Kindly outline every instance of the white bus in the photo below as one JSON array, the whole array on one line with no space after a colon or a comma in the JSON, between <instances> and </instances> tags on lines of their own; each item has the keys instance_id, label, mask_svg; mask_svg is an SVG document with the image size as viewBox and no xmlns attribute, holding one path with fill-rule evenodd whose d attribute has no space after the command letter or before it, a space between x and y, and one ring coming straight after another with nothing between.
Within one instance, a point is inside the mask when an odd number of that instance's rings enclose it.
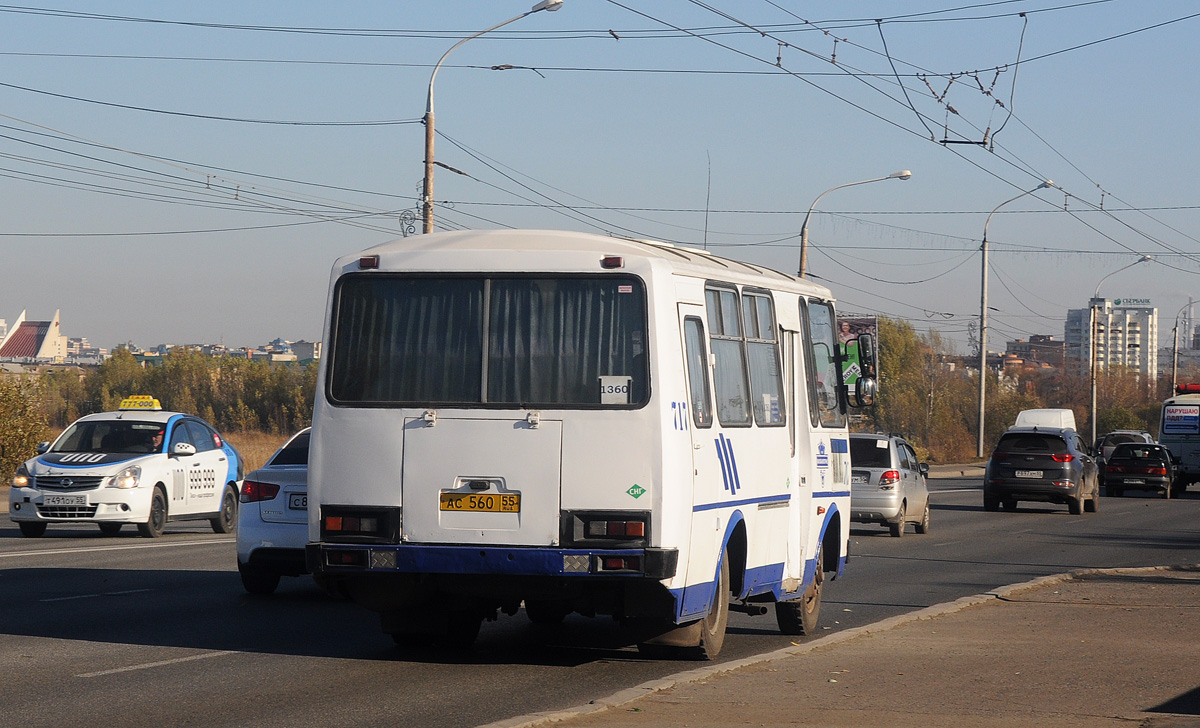
<instances>
[{"instance_id":1,"label":"white bus","mask_svg":"<svg viewBox=\"0 0 1200 728\"><path fill-rule=\"evenodd\" d=\"M816 626L824 578L841 574L848 554L850 475L846 404L866 405L874 390L873 338L859 339L867 374L852 393L844 388L831 292L821 286L761 267L667 244L568 232L504 230L439 233L396 241L338 260L333 268L310 448L308 564L318 580L381 614L382 627L398 642L433 634L458 645L473 643L483 620L524 609L533 622L558 622L571 613L613 615L644 651L716 655L722 646L729 609L764 615L772 605L783 633L808 635Z\"/></svg>"},{"instance_id":2,"label":"white bus","mask_svg":"<svg viewBox=\"0 0 1200 728\"><path fill-rule=\"evenodd\" d=\"M1200 482L1200 384L1178 384L1175 396L1165 400L1162 409L1158 442L1169 450L1176 463L1177 470L1175 477L1176 488L1172 489L1176 494L1182 493L1190 483Z\"/></svg>"}]
</instances>

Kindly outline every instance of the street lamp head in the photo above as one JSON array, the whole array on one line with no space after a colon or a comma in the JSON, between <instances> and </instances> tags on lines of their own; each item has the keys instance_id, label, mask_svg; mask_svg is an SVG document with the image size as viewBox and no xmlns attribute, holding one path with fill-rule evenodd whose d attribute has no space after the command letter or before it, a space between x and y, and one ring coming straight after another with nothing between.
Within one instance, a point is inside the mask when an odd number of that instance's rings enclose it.
<instances>
[{"instance_id":1,"label":"street lamp head","mask_svg":"<svg viewBox=\"0 0 1200 728\"><path fill-rule=\"evenodd\" d=\"M542 0L535 5L534 5L530 12L532 13L544 10L549 11L557 11L563 5L563 0Z\"/></svg>"},{"instance_id":2,"label":"street lamp head","mask_svg":"<svg viewBox=\"0 0 1200 728\"><path fill-rule=\"evenodd\" d=\"M909 180L912 176L912 172L909 170L902 170L888 175L888 179L892 179L892 178L904 180Z\"/></svg>"},{"instance_id":3,"label":"street lamp head","mask_svg":"<svg viewBox=\"0 0 1200 728\"><path fill-rule=\"evenodd\" d=\"M1053 187L1053 180L1046 180L1040 184L1037 189L1047 189Z\"/></svg>"}]
</instances>

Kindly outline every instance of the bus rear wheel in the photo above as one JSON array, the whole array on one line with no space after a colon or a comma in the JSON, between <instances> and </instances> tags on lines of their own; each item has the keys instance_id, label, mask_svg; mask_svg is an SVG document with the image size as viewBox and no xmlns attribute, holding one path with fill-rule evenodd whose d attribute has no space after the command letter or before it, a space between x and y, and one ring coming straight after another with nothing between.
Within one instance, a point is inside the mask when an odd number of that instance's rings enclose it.
<instances>
[{"instance_id":1,"label":"bus rear wheel","mask_svg":"<svg viewBox=\"0 0 1200 728\"><path fill-rule=\"evenodd\" d=\"M812 583L807 587L801 598L795 600L778 602L775 605L777 623L781 632L790 635L812 635L816 630L821 606L824 578L822 549L819 544L815 558L815 570Z\"/></svg>"},{"instance_id":2,"label":"bus rear wheel","mask_svg":"<svg viewBox=\"0 0 1200 728\"><path fill-rule=\"evenodd\" d=\"M701 622L699 652L700 659L709 660L715 659L721 650L725 638L729 614L730 588L730 576L727 550L723 552L712 608L709 613Z\"/></svg>"}]
</instances>

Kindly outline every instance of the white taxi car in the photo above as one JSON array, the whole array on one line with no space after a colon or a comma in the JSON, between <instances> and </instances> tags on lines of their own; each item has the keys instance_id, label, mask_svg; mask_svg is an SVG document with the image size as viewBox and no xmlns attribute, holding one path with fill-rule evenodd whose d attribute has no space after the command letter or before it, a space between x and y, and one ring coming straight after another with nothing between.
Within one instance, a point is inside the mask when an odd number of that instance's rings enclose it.
<instances>
[{"instance_id":1,"label":"white taxi car","mask_svg":"<svg viewBox=\"0 0 1200 728\"><path fill-rule=\"evenodd\" d=\"M160 536L169 520L208 520L216 533L230 533L235 527L243 465L237 452L204 420L182 413L162 411L159 401L145 395L124 399L118 411L88 415L76 421L53 442L39 445L38 456L22 464L14 476L9 496L9 515L27 538L43 535L49 523L96 523L105 535L116 535L125 523L136 524L141 535L152 538Z\"/></svg>"}]
</instances>

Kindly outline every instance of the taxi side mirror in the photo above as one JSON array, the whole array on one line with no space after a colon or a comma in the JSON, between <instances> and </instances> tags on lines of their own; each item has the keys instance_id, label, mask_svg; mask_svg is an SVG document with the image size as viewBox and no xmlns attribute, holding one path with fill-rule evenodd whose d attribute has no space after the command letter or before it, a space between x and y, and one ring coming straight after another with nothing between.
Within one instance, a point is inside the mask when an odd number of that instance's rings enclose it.
<instances>
[{"instance_id":1,"label":"taxi side mirror","mask_svg":"<svg viewBox=\"0 0 1200 728\"><path fill-rule=\"evenodd\" d=\"M178 457L184 457L194 455L198 452L193 444L184 442L179 442L174 445L172 449L171 454Z\"/></svg>"},{"instance_id":2,"label":"taxi side mirror","mask_svg":"<svg viewBox=\"0 0 1200 728\"><path fill-rule=\"evenodd\" d=\"M44 441L37 444L36 451L38 455L46 453L49 449L51 444L49 441Z\"/></svg>"}]
</instances>

